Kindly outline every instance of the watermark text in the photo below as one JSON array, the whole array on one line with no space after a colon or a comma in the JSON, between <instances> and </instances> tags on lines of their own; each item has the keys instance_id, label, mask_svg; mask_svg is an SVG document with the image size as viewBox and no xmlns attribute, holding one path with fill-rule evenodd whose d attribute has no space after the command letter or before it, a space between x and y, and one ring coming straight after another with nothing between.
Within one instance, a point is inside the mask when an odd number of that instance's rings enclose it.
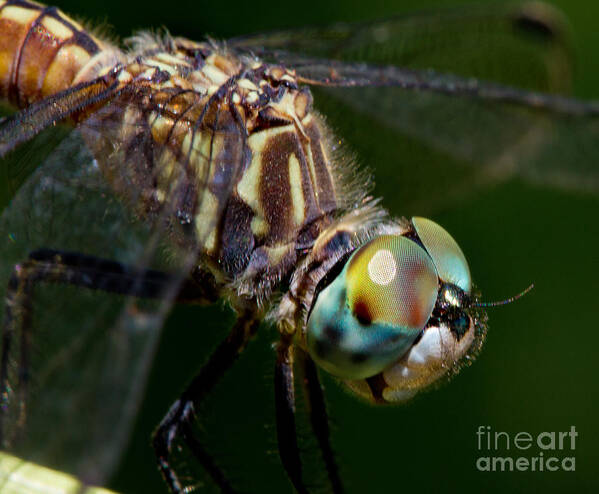
<instances>
[{"instance_id":1,"label":"watermark text","mask_svg":"<svg viewBox=\"0 0 599 494\"><path fill-rule=\"evenodd\" d=\"M483 472L524 471L542 472L563 471L575 471L576 465L576 459L574 455L578 433L573 425L566 431L560 431L542 432L534 434L527 432L510 433L503 431L494 431L490 425L480 425L476 432L477 449L481 453L476 460L476 469Z\"/></svg>"}]
</instances>

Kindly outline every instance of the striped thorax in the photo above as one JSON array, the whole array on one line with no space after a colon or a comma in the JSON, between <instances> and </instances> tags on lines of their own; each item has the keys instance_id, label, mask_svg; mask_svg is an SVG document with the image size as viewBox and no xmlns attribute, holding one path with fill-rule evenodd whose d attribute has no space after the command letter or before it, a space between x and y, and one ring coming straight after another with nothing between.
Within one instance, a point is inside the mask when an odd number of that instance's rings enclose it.
<instances>
[{"instance_id":1,"label":"striped thorax","mask_svg":"<svg viewBox=\"0 0 599 494\"><path fill-rule=\"evenodd\" d=\"M200 253L208 256L210 266L219 266L218 278L229 281L243 278L249 288L255 277L270 277L273 283L284 277L297 261L296 250L309 248L322 228L336 211L338 187L331 172L326 128L319 116L312 112L310 91L299 88L292 72L250 59L237 59L219 45L174 38L157 39L145 34L133 39L131 52L126 54L86 33L81 27L54 8L46 8L32 2L5 2L0 3L1 53L0 93L16 106L24 106L72 86L105 76L106 86L117 85L121 93L117 100L90 116L89 111L80 116L83 134L106 176L127 201L130 190L141 191L134 199L139 216L151 218L160 214L165 204L176 204L168 220L180 226L179 242L201 240Z\"/></svg>"}]
</instances>

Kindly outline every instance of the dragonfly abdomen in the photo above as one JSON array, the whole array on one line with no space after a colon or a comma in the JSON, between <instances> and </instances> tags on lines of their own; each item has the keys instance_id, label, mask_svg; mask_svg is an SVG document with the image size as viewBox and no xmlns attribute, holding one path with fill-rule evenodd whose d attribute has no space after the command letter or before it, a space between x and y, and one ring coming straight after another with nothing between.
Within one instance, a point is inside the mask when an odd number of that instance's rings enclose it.
<instances>
[{"instance_id":1,"label":"dragonfly abdomen","mask_svg":"<svg viewBox=\"0 0 599 494\"><path fill-rule=\"evenodd\" d=\"M47 7L25 0L0 0L0 98L20 108L65 89L72 85L77 76L94 56L106 48L106 44L91 35L81 26L54 7Z\"/></svg>"}]
</instances>

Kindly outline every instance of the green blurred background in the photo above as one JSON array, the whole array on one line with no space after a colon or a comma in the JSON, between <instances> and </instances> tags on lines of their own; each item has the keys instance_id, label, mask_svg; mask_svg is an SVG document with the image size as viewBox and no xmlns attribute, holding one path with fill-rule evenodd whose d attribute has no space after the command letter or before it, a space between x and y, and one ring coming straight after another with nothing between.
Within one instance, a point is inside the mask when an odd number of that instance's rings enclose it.
<instances>
[{"instance_id":1,"label":"green blurred background","mask_svg":"<svg viewBox=\"0 0 599 494\"><path fill-rule=\"evenodd\" d=\"M372 407L355 400L328 378L324 380L333 426L333 441L348 492L508 492L599 492L599 407L596 382L599 341L597 314L599 287L598 253L599 225L599 197L534 186L515 180L481 191L429 211L409 210L393 183L396 162L370 163L383 203L394 215L430 214L458 240L468 259L475 280L486 300L499 300L516 293L534 281L535 291L516 303L490 310L489 336L479 359L449 384L425 394L406 406L386 408ZM234 0L216 2L143 0L61 1L60 8L94 24L105 21L122 38L136 29L167 27L171 33L199 40L206 33L219 38L268 29L377 18L417 9L457 5L457 1L350 1L339 3L327 0L253 3ZM266 327L211 397L203 429L228 472L245 487L244 492L292 492L277 461L273 422L272 379L274 329ZM111 487L127 493L166 492L155 466L149 439L153 428L232 322L231 314L223 307L205 308L176 308L167 322L133 437ZM539 433L545 431L566 431L574 424L579 435L574 452L557 456L576 456L576 472L478 472L474 463L479 456L476 435L479 425L490 425L494 431ZM599 2L562 0L551 2L563 9L571 23L575 53L574 94L581 98L599 98ZM405 160L445 159L408 141ZM316 449L302 429L302 448L309 454ZM395 146L394 137L381 131L378 143ZM498 451L497 456L521 456L514 449Z\"/></svg>"}]
</instances>

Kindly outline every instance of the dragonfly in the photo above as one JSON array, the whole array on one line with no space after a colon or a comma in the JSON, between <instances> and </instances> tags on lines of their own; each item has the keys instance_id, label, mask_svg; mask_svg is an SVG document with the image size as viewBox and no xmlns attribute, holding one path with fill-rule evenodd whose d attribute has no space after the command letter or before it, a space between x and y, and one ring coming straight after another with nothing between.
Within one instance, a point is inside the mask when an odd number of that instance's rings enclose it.
<instances>
[{"instance_id":1,"label":"dragonfly","mask_svg":"<svg viewBox=\"0 0 599 494\"><path fill-rule=\"evenodd\" d=\"M536 4L450 12L442 16L401 17L375 22L245 36L224 41L196 42L172 36L138 35L123 49L92 34L57 9L24 0L0 2L3 56L1 98L22 110L0 122L0 148L10 189L18 189L2 217L2 279L6 285L0 377L2 389L1 433L4 444L22 456L70 471L92 482L101 482L114 469L115 453L124 447L165 317L175 303L205 305L224 298L234 309L238 321L159 424L152 441L161 473L170 491L181 492L195 483L185 471L191 457L224 493L237 489L193 429L205 400L266 319L276 328L274 383L276 430L281 464L297 492L309 492L296 435L295 379L302 375L309 416L332 492L344 491L333 449L319 372L330 374L360 398L378 404L402 402L450 377L476 356L486 333L486 315L458 242L439 225L422 217L391 218L368 191L367 179L319 113L315 102L330 101L331 111L351 111L413 137L472 166L464 170L464 183L482 186L514 174L530 181L595 192L598 182L595 166L598 105L445 72L421 67L422 33L430 40L453 29L467 40L483 31L490 39L501 38L495 49L526 55L526 63L505 75L543 91L564 91L567 70L557 14ZM428 203L450 200L450 191L437 191L428 180ZM48 433L48 424L71 424L78 426ZM471 61L480 63L490 52L484 51Z\"/></svg>"}]
</instances>

